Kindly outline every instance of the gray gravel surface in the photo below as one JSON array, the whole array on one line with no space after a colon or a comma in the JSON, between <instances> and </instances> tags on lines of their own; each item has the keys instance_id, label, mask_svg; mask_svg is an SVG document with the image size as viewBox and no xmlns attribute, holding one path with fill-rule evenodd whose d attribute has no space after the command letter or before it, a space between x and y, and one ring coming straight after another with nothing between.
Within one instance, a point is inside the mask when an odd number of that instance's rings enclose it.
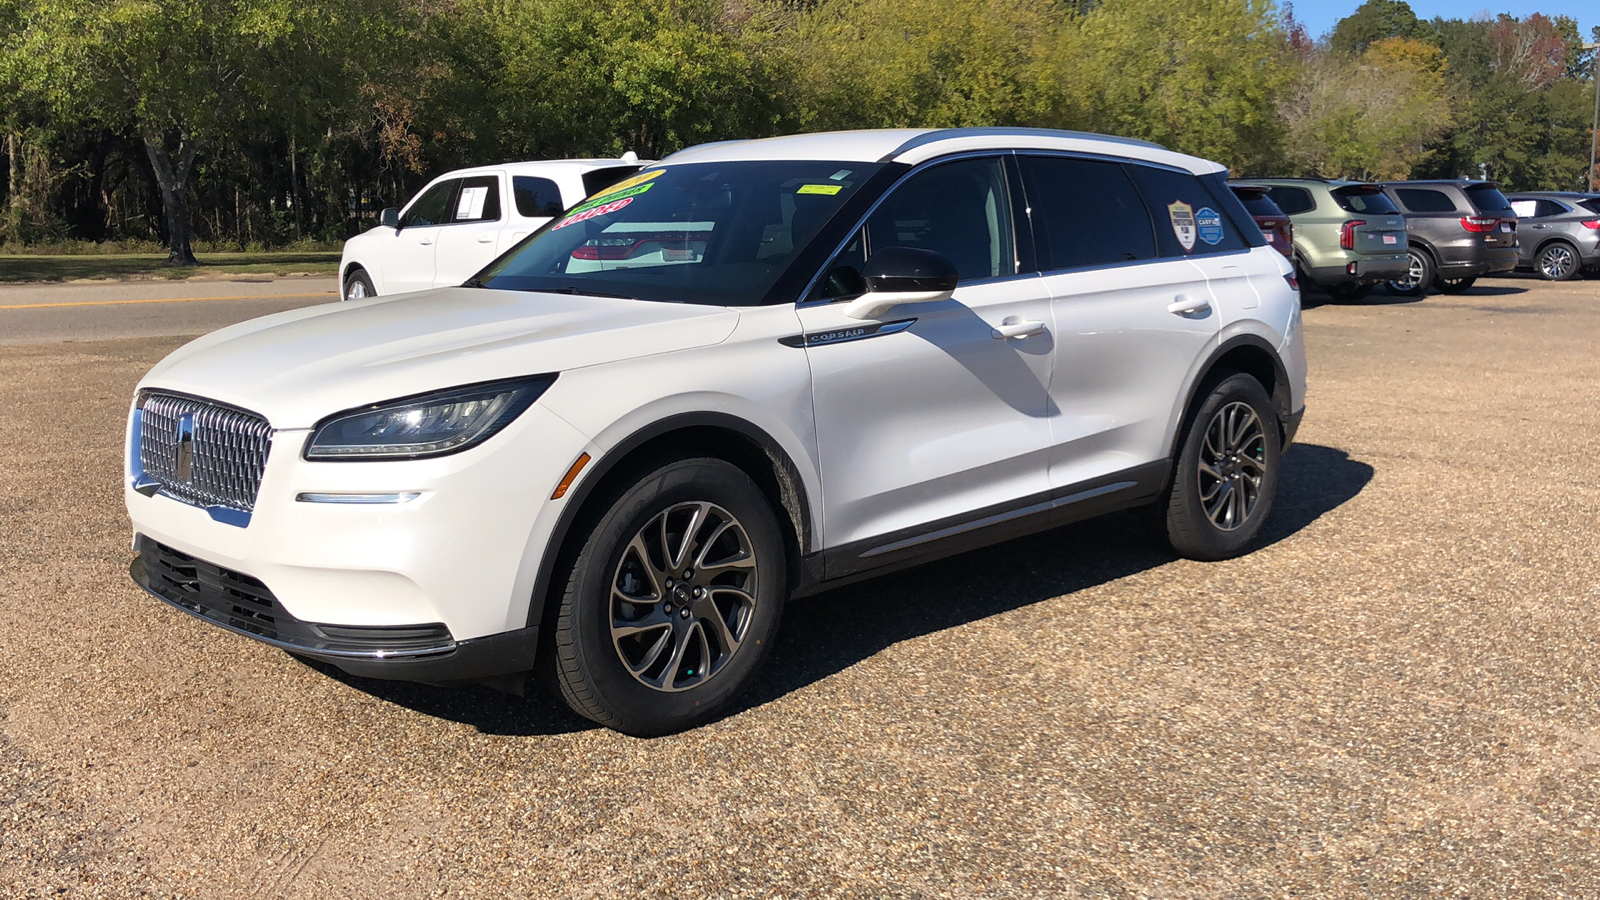
<instances>
[{"instance_id":1,"label":"gray gravel surface","mask_svg":"<svg viewBox=\"0 0 1600 900\"><path fill-rule=\"evenodd\" d=\"M213 897L1600 897L1600 731L1596 545L1600 286L1501 279L1459 296L1307 309L1311 404L1262 550L1215 565L1176 560L1151 548L1132 516L1108 517L793 604L761 689L730 717L685 735L645 741L586 726L543 698L360 681L313 667L165 608L128 583L129 535L118 488L121 428L132 383L178 339L18 345L0 350L0 649L0 896Z\"/></svg>"}]
</instances>

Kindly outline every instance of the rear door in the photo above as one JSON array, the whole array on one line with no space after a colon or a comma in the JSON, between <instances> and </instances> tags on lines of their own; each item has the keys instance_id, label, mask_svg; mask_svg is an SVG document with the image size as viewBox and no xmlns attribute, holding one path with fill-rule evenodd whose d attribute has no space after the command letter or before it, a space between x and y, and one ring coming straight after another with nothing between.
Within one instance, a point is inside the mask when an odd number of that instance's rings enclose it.
<instances>
[{"instance_id":1,"label":"rear door","mask_svg":"<svg viewBox=\"0 0 1600 900\"><path fill-rule=\"evenodd\" d=\"M447 229L454 210L453 204L460 179L445 179L430 186L402 212L398 231L379 248L381 283L378 287L385 294L429 289L435 283L437 242L441 232Z\"/></svg>"},{"instance_id":2,"label":"rear door","mask_svg":"<svg viewBox=\"0 0 1600 900\"><path fill-rule=\"evenodd\" d=\"M493 261L499 253L499 240L506 223L503 213L504 173L493 173L469 176L461 179L459 189L450 208L450 224L439 229L435 275L433 281L436 286L450 286L459 285Z\"/></svg>"},{"instance_id":3,"label":"rear door","mask_svg":"<svg viewBox=\"0 0 1600 900\"><path fill-rule=\"evenodd\" d=\"M1168 424L1194 362L1216 335L1221 317L1205 272L1190 257L1223 242L1213 223L1214 203L1192 174L1102 160L1042 154L1020 157L1045 285L1050 296L1056 337L1049 396L1055 410L1050 471L1053 492L1065 500L1077 489L1100 490L1147 475L1167 454Z\"/></svg>"},{"instance_id":4,"label":"rear door","mask_svg":"<svg viewBox=\"0 0 1600 900\"><path fill-rule=\"evenodd\" d=\"M932 164L915 172L888 194L848 249L833 262L817 294L797 307L812 375L827 546L850 550L828 564L830 577L907 552L945 528L966 528L978 517L1015 515L1047 502L1051 406L1047 390L1053 358L1049 296L1038 275L1018 274L1016 218L1003 154ZM902 306L871 322L845 316L846 300L859 295L861 265L871 253L893 245L932 249L954 261L962 280L951 300Z\"/></svg>"}]
</instances>

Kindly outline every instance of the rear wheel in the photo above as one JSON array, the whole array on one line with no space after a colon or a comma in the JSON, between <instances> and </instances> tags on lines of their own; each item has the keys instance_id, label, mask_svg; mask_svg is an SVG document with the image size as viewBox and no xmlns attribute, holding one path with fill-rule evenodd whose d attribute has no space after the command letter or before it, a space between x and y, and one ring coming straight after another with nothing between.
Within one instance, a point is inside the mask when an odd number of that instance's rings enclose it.
<instances>
[{"instance_id":1,"label":"rear wheel","mask_svg":"<svg viewBox=\"0 0 1600 900\"><path fill-rule=\"evenodd\" d=\"M362 268L357 267L352 270L344 280L342 298L348 301L359 300L377 295L369 276Z\"/></svg>"},{"instance_id":2,"label":"rear wheel","mask_svg":"<svg viewBox=\"0 0 1600 900\"><path fill-rule=\"evenodd\" d=\"M569 568L555 624L550 657L561 695L575 712L622 732L649 737L683 730L713 718L752 682L776 634L784 600L786 556L777 519L763 492L741 470L721 460L703 458L672 462L641 478L617 497L595 526Z\"/></svg>"},{"instance_id":3,"label":"rear wheel","mask_svg":"<svg viewBox=\"0 0 1600 900\"><path fill-rule=\"evenodd\" d=\"M1535 261L1535 268L1542 279L1560 281L1570 280L1577 276L1581 270L1578 254L1570 245L1558 241L1550 244L1540 250Z\"/></svg>"},{"instance_id":4,"label":"rear wheel","mask_svg":"<svg viewBox=\"0 0 1600 900\"><path fill-rule=\"evenodd\" d=\"M1446 294L1460 294L1471 288L1476 282L1476 277L1467 277L1454 279L1436 278L1435 283L1437 289Z\"/></svg>"},{"instance_id":5,"label":"rear wheel","mask_svg":"<svg viewBox=\"0 0 1600 900\"><path fill-rule=\"evenodd\" d=\"M1372 293L1374 285L1368 284L1340 283L1329 287L1328 292L1334 299L1342 301L1355 301L1364 299Z\"/></svg>"},{"instance_id":6,"label":"rear wheel","mask_svg":"<svg viewBox=\"0 0 1600 900\"><path fill-rule=\"evenodd\" d=\"M1261 384L1249 375L1237 374L1224 379L1207 395L1190 423L1180 449L1168 495L1158 508L1158 530L1175 553L1188 558L1209 561L1233 557L1245 551L1259 534L1275 497L1282 443L1272 403Z\"/></svg>"},{"instance_id":7,"label":"rear wheel","mask_svg":"<svg viewBox=\"0 0 1600 900\"><path fill-rule=\"evenodd\" d=\"M1388 281L1388 287L1394 293L1406 296L1422 296L1427 288L1434 280L1434 267L1431 257L1425 252L1419 249L1408 249L1409 266L1407 273L1399 279Z\"/></svg>"}]
</instances>

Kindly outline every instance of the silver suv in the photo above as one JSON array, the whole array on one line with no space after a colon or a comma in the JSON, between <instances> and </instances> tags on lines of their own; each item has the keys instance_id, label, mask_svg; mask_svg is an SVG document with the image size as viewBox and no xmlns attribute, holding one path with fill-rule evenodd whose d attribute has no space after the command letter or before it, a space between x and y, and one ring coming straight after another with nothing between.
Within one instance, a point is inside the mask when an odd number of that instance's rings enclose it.
<instances>
[{"instance_id":1,"label":"silver suv","mask_svg":"<svg viewBox=\"0 0 1600 900\"><path fill-rule=\"evenodd\" d=\"M576 712L628 733L657 734L704 722L750 683L771 648L788 598L1113 510L1144 509L1175 553L1211 561L1248 551L1272 508L1282 454L1304 410L1305 370L1299 299L1287 261L1269 245L1229 189L1222 166L1145 143L1057 131L979 129L818 134L691 147L578 204L459 287L301 309L233 326L178 349L141 380L131 414L125 498L140 550L131 572L155 596L218 627L364 675L432 682L517 679L537 666Z\"/></svg>"}]
</instances>

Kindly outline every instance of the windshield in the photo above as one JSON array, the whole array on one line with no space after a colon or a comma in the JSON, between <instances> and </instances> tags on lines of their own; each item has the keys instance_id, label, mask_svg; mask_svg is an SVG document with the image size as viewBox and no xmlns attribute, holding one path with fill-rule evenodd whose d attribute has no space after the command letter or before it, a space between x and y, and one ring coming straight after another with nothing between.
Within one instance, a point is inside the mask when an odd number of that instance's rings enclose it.
<instances>
[{"instance_id":1,"label":"windshield","mask_svg":"<svg viewBox=\"0 0 1600 900\"><path fill-rule=\"evenodd\" d=\"M483 273L473 282L487 288L619 296L644 300L737 306L760 304L798 253L881 165L857 162L795 161L743 161L676 165L646 170L604 189L546 226Z\"/></svg>"}]
</instances>

